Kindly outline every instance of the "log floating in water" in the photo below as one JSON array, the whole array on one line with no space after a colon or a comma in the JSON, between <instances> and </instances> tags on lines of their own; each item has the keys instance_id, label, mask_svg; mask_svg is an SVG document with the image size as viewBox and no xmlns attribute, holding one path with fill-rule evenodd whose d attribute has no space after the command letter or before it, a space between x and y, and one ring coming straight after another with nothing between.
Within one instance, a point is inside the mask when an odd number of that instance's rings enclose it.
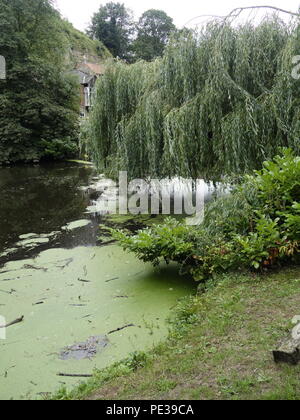
<instances>
[{"instance_id":1,"label":"log floating in water","mask_svg":"<svg viewBox=\"0 0 300 420\"><path fill-rule=\"evenodd\" d=\"M23 316L19 318L18 318L15 320L5 325L0 325L0 328L7 328L13 325L20 323L24 320L24 316Z\"/></svg>"},{"instance_id":2,"label":"log floating in water","mask_svg":"<svg viewBox=\"0 0 300 420\"><path fill-rule=\"evenodd\" d=\"M64 377L70 377L81 378L79 377L85 378L89 378L93 376L94 375L88 374L70 374L62 373L58 373L57 376Z\"/></svg>"},{"instance_id":3,"label":"log floating in water","mask_svg":"<svg viewBox=\"0 0 300 420\"><path fill-rule=\"evenodd\" d=\"M78 279L79 282L87 283L91 283L91 281L79 278Z\"/></svg>"},{"instance_id":4,"label":"log floating in water","mask_svg":"<svg viewBox=\"0 0 300 420\"><path fill-rule=\"evenodd\" d=\"M136 325L132 324L128 324L128 325L118 328L107 333L109 334L106 335L110 335L112 334L123 330L130 327L134 327Z\"/></svg>"},{"instance_id":5,"label":"log floating in water","mask_svg":"<svg viewBox=\"0 0 300 420\"><path fill-rule=\"evenodd\" d=\"M114 277L116 278L112 278L105 281L106 283L117 280L118 279L120 278L118 277Z\"/></svg>"}]
</instances>

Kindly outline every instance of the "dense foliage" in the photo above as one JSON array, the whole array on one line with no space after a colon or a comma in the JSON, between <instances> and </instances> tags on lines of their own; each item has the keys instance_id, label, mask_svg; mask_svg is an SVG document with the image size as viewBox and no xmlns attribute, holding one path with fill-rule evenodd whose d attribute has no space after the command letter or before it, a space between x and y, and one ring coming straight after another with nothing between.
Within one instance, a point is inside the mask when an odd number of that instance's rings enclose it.
<instances>
[{"instance_id":1,"label":"dense foliage","mask_svg":"<svg viewBox=\"0 0 300 420\"><path fill-rule=\"evenodd\" d=\"M291 150L287 148L280 156L276 156L273 161L265 161L263 169L245 177L243 183L235 188L231 194L214 200L207 206L204 221L200 226L192 227L171 218L164 224L142 231L135 236L131 236L121 231L114 231L114 236L126 250L133 252L143 261L158 264L163 257L167 262L175 261L181 264L184 269L190 270L196 280L202 280L213 274L230 270L245 269L260 269L268 267L283 261L288 261L299 256L300 236L300 157L296 157Z\"/></svg>"},{"instance_id":2,"label":"dense foliage","mask_svg":"<svg viewBox=\"0 0 300 420\"><path fill-rule=\"evenodd\" d=\"M0 163L15 162L21 160L38 160L43 157L60 158L73 155L77 149L77 129L79 101L78 96L78 87L73 79L66 75L64 66L66 53L65 38L62 31L62 21L59 15L48 0L0 0L0 55L5 57L7 65L7 80L0 80Z\"/></svg>"},{"instance_id":3,"label":"dense foliage","mask_svg":"<svg viewBox=\"0 0 300 420\"><path fill-rule=\"evenodd\" d=\"M137 35L132 47L135 59L141 59L149 61L162 56L169 40L171 33L175 31L176 29L172 18L167 15L164 11L153 9L151 9L143 13L137 25Z\"/></svg>"},{"instance_id":4,"label":"dense foliage","mask_svg":"<svg viewBox=\"0 0 300 420\"><path fill-rule=\"evenodd\" d=\"M130 10L126 9L125 4L110 2L105 5L100 7L99 11L94 14L88 33L92 38L100 40L108 49L114 57L118 57L125 60L128 57L129 51L130 38L134 28L134 24L132 14Z\"/></svg>"},{"instance_id":5,"label":"dense foliage","mask_svg":"<svg viewBox=\"0 0 300 420\"><path fill-rule=\"evenodd\" d=\"M171 33L176 29L172 19L162 10L151 9L145 12L141 17L138 22L135 22L131 10L125 7L123 3L110 2L100 7L98 12L94 14L88 31L89 36L104 43L113 56L130 62L134 62L140 59L144 59L150 61L157 57L162 56Z\"/></svg>"},{"instance_id":6,"label":"dense foliage","mask_svg":"<svg viewBox=\"0 0 300 420\"><path fill-rule=\"evenodd\" d=\"M98 84L96 103L90 121L90 146L95 160L100 168L111 166L115 169L127 169L132 177L162 176L175 176L216 178L228 173L240 173L261 167L263 161L274 156L278 146L289 147L298 152L300 129L299 121L300 109L299 101L300 89L299 81L292 78L293 56L298 54L299 32L297 23L284 23L277 17L269 17L256 27L248 23L238 27L226 22L208 24L199 34L193 34L189 31L183 31L175 36L168 46L163 58L150 63L140 62L130 66L116 61Z\"/></svg>"}]
</instances>

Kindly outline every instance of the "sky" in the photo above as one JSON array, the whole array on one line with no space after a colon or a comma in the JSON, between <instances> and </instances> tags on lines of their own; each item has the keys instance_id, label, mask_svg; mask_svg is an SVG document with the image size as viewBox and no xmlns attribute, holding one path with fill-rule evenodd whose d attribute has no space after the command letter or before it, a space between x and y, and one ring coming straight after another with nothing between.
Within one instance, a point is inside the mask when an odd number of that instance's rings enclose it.
<instances>
[{"instance_id":1,"label":"sky","mask_svg":"<svg viewBox=\"0 0 300 420\"><path fill-rule=\"evenodd\" d=\"M124 3L126 7L130 8L133 12L136 19L140 17L143 12L149 9L159 9L163 10L174 19L174 23L179 27L188 26L192 27L199 22L199 19L194 20L187 25L188 22L195 17L202 15L226 15L232 10L237 7L260 5L269 5L279 7L291 11L297 12L300 5L300 0L261 0L211 0L207 1L195 0L184 0L180 1L176 0L115 0L115 2ZM61 12L62 16L68 19L79 30L84 31L87 27L93 14L98 11L101 5L105 5L108 1L94 0L86 0L82 1L76 0L54 0L57 9Z\"/></svg>"}]
</instances>

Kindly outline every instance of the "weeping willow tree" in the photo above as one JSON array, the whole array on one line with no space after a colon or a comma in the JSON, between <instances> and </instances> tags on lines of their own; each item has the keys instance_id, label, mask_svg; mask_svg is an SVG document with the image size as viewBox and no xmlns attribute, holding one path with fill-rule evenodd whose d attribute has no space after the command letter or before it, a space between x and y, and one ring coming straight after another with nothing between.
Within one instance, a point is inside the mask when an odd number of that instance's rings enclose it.
<instances>
[{"instance_id":1,"label":"weeping willow tree","mask_svg":"<svg viewBox=\"0 0 300 420\"><path fill-rule=\"evenodd\" d=\"M264 19L260 24L246 23L238 26L227 20L210 22L198 32L183 31L175 36L167 48L163 58L150 63L139 62L133 65L128 65L119 61L111 62L105 76L98 82L95 103L88 126L88 146L98 167L105 170L127 170L132 177L155 177L174 176L216 178L225 174L242 173L260 167L263 161L273 157L279 146L290 147L298 153L300 148L300 82L291 77L293 56L300 54L298 48L300 39L298 19L287 23L275 15Z\"/></svg>"}]
</instances>

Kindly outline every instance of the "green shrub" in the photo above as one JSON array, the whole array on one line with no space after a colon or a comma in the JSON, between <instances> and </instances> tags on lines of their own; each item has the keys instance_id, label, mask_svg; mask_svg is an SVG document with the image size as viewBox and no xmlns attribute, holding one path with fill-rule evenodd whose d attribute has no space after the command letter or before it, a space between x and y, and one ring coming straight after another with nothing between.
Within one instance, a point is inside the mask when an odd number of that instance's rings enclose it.
<instances>
[{"instance_id":1,"label":"green shrub","mask_svg":"<svg viewBox=\"0 0 300 420\"><path fill-rule=\"evenodd\" d=\"M62 140L58 139L51 140L53 141L42 140L41 144L43 151L43 156L48 159L52 159L57 160L62 159L68 157L75 157L78 153L78 149L77 142L72 141L71 138L66 138Z\"/></svg>"},{"instance_id":2,"label":"green shrub","mask_svg":"<svg viewBox=\"0 0 300 420\"><path fill-rule=\"evenodd\" d=\"M201 281L214 274L231 270L244 269L253 269L258 270L292 258L299 254L300 234L300 158L295 156L291 150L285 148L280 155L275 157L273 161L265 162L263 169L245 177L242 183L234 188L230 195L216 199L207 206L204 222L200 226L192 227L168 217L164 224L141 231L134 237L120 231L113 231L113 235L125 249L134 253L142 260L157 265L162 258L167 262L174 261L180 263L183 268L189 270L197 281Z\"/></svg>"},{"instance_id":3,"label":"green shrub","mask_svg":"<svg viewBox=\"0 0 300 420\"><path fill-rule=\"evenodd\" d=\"M151 262L155 265L159 264L161 258L164 258L166 262L175 261L180 262L188 258L193 250L194 245L192 241L189 240L190 233L190 228L174 219L170 218L162 225L157 225L139 232L139 234L135 236L130 236L119 230L112 230L113 237L120 242L124 249L134 252L139 258L145 262Z\"/></svg>"},{"instance_id":4,"label":"green shrub","mask_svg":"<svg viewBox=\"0 0 300 420\"><path fill-rule=\"evenodd\" d=\"M295 240L300 240L300 203L295 201L291 208L289 213L287 212L282 213L282 215L285 219L285 223L284 226L287 232L288 237Z\"/></svg>"},{"instance_id":5,"label":"green shrub","mask_svg":"<svg viewBox=\"0 0 300 420\"><path fill-rule=\"evenodd\" d=\"M266 213L276 217L280 211L289 211L292 207L300 198L300 157L295 156L291 149L283 149L281 155L277 156L271 161L265 162L262 170L257 172L254 178L258 191L258 196L261 201L262 208Z\"/></svg>"}]
</instances>

